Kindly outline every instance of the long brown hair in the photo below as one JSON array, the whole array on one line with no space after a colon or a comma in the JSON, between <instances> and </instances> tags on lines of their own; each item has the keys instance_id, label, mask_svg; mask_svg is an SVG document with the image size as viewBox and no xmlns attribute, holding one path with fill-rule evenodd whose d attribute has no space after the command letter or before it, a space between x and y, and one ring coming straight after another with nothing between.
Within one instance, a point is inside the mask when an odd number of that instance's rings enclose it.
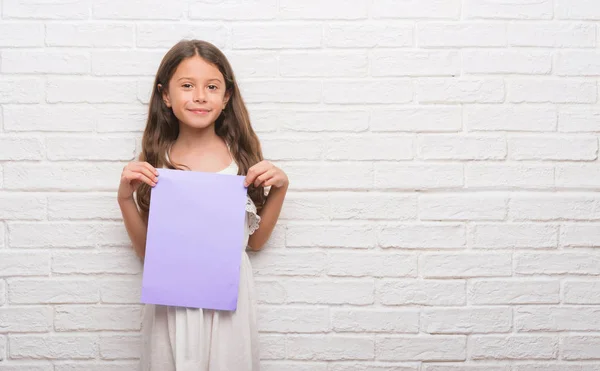
<instances>
[{"instance_id":1,"label":"long brown hair","mask_svg":"<svg viewBox=\"0 0 600 371\"><path fill-rule=\"evenodd\" d=\"M191 57L198 56L217 67L225 79L226 91L231 95L226 107L215 123L216 134L224 140L230 147L231 153L239 168L238 175L246 175L249 168L263 159L260 142L251 125L250 119L239 89L231 66L224 54L215 46L205 41L197 40L182 40L172 47L163 58L156 75L150 100L147 121L142 140L142 151L140 155L140 161L146 161L155 167L166 167L172 169L178 169L182 168L168 160L167 151L179 136L179 122L171 108L167 107L162 97L163 89L168 89L169 83L177 68L182 61ZM150 200L150 187L143 182L136 193L137 202L142 212L147 216ZM255 188L251 185L248 191L249 195L259 209L265 202L264 187Z\"/></svg>"}]
</instances>

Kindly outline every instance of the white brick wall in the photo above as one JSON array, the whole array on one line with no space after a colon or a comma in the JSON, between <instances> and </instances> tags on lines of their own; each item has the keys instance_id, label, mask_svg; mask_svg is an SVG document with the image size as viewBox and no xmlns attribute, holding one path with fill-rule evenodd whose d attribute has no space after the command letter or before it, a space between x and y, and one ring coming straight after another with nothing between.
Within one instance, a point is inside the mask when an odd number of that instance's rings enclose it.
<instances>
[{"instance_id":1,"label":"white brick wall","mask_svg":"<svg viewBox=\"0 0 600 371\"><path fill-rule=\"evenodd\" d=\"M254 0L250 1L142 0L0 1L0 371L131 371L139 354L141 266L132 253L115 198L120 170L138 152L152 77L164 52L180 38L205 38L224 50L233 64L267 157L281 165L290 175L291 187L280 222L264 251L251 255L258 289L263 371L600 371L600 178L599 148L600 118L600 2L593 0Z\"/></svg>"}]
</instances>

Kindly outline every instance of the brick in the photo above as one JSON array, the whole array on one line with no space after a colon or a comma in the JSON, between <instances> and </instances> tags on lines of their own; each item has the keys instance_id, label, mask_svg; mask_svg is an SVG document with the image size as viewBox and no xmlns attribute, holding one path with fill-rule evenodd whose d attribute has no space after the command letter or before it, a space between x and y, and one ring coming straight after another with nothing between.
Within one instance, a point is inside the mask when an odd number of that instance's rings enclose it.
<instances>
[{"instance_id":1,"label":"brick","mask_svg":"<svg viewBox=\"0 0 600 371\"><path fill-rule=\"evenodd\" d=\"M0 322L2 325L0 328L0 333L4 333L37 332L47 332L51 330L52 324L52 308L48 307L9 307L7 308L0 308Z\"/></svg>"},{"instance_id":2,"label":"brick","mask_svg":"<svg viewBox=\"0 0 600 371\"><path fill-rule=\"evenodd\" d=\"M311 51L297 52L290 52L284 51L279 56L279 73L283 77L366 77L369 65L367 56L363 53L355 52L324 52L320 51L316 52Z\"/></svg>"},{"instance_id":3,"label":"brick","mask_svg":"<svg viewBox=\"0 0 600 371\"><path fill-rule=\"evenodd\" d=\"M330 1L326 3L316 0L310 0L299 3L293 0L280 0L279 7L279 17L292 20L297 19L324 19L351 20L364 19L368 17L368 10L370 2L366 0L360 0L356 1L349 7L345 1L341 0Z\"/></svg>"},{"instance_id":4,"label":"brick","mask_svg":"<svg viewBox=\"0 0 600 371\"><path fill-rule=\"evenodd\" d=\"M556 107L550 106L534 106L508 105L476 105L465 107L465 125L469 131L514 131L518 132L523 131L537 132L556 131L558 119L558 113Z\"/></svg>"},{"instance_id":5,"label":"brick","mask_svg":"<svg viewBox=\"0 0 600 371\"><path fill-rule=\"evenodd\" d=\"M560 234L560 246L571 247L594 247L600 245L600 225L591 223L579 223L575 224L567 224L561 225Z\"/></svg>"},{"instance_id":6,"label":"brick","mask_svg":"<svg viewBox=\"0 0 600 371\"><path fill-rule=\"evenodd\" d=\"M102 359L110 360L125 359L137 359L140 357L142 340L138 334L121 334L119 335L101 335L100 340L100 355Z\"/></svg>"},{"instance_id":7,"label":"brick","mask_svg":"<svg viewBox=\"0 0 600 371\"><path fill-rule=\"evenodd\" d=\"M4 361L6 358L7 345L7 341L5 336L0 336L0 361Z\"/></svg>"},{"instance_id":8,"label":"brick","mask_svg":"<svg viewBox=\"0 0 600 371\"><path fill-rule=\"evenodd\" d=\"M44 24L37 22L36 23L30 22L21 22L15 23L4 20L0 26L0 47L8 47L12 48L25 47L44 47Z\"/></svg>"},{"instance_id":9,"label":"brick","mask_svg":"<svg viewBox=\"0 0 600 371\"><path fill-rule=\"evenodd\" d=\"M556 248L558 240L558 226L545 224L521 223L501 223L497 224L487 223L475 223L469 233L469 245L474 248L487 249L504 249L508 248L529 249L541 249Z\"/></svg>"},{"instance_id":10,"label":"brick","mask_svg":"<svg viewBox=\"0 0 600 371\"><path fill-rule=\"evenodd\" d=\"M318 103L321 99L322 83L315 80L296 80L292 81L287 79L285 80L266 80L256 81L256 80L240 82L241 88L244 93L244 98L245 102L252 103Z\"/></svg>"},{"instance_id":11,"label":"brick","mask_svg":"<svg viewBox=\"0 0 600 371\"><path fill-rule=\"evenodd\" d=\"M112 80L86 77L77 79L70 77L59 78L52 77L48 79L46 93L48 103L133 103L137 101L137 86L135 81L121 80Z\"/></svg>"},{"instance_id":12,"label":"brick","mask_svg":"<svg viewBox=\"0 0 600 371\"><path fill-rule=\"evenodd\" d=\"M280 216L279 220L329 220L331 215L328 195L324 193L287 193Z\"/></svg>"},{"instance_id":13,"label":"brick","mask_svg":"<svg viewBox=\"0 0 600 371\"><path fill-rule=\"evenodd\" d=\"M600 304L600 282L596 281L570 279L563 281L563 302L567 304Z\"/></svg>"},{"instance_id":14,"label":"brick","mask_svg":"<svg viewBox=\"0 0 600 371\"><path fill-rule=\"evenodd\" d=\"M544 51L533 51L491 50L462 50L463 70L465 74L507 74L548 75L552 70L552 54Z\"/></svg>"},{"instance_id":15,"label":"brick","mask_svg":"<svg viewBox=\"0 0 600 371\"><path fill-rule=\"evenodd\" d=\"M17 279L9 280L8 285L9 302L12 304L46 304L95 303L99 300L98 282L82 279Z\"/></svg>"},{"instance_id":16,"label":"brick","mask_svg":"<svg viewBox=\"0 0 600 371\"><path fill-rule=\"evenodd\" d=\"M555 362L549 363L540 362L536 363L523 364L515 365L514 371L584 371L596 371L600 370L600 366L592 363L562 362Z\"/></svg>"},{"instance_id":17,"label":"brick","mask_svg":"<svg viewBox=\"0 0 600 371\"><path fill-rule=\"evenodd\" d=\"M398 305L402 306L407 305L464 306L466 302L465 280L422 280L415 279L411 280L386 280L377 282L376 295L379 299L380 303L384 305Z\"/></svg>"},{"instance_id":18,"label":"brick","mask_svg":"<svg viewBox=\"0 0 600 371\"><path fill-rule=\"evenodd\" d=\"M315 48L319 48L322 43L322 27L317 27L312 23L295 23L291 24L279 23L267 23L263 24L246 24L234 25L231 31L232 49L273 49L292 48L296 49ZM257 12L253 8L252 13Z\"/></svg>"},{"instance_id":19,"label":"brick","mask_svg":"<svg viewBox=\"0 0 600 371\"><path fill-rule=\"evenodd\" d=\"M379 253L346 253L332 252L328 254L327 273L330 276L369 277L415 277L417 274L417 256L412 254L399 254L394 252L385 254Z\"/></svg>"},{"instance_id":20,"label":"brick","mask_svg":"<svg viewBox=\"0 0 600 371\"><path fill-rule=\"evenodd\" d=\"M364 110L347 109L334 111L333 110L323 111L309 111L301 109L295 110L280 109L274 110L260 108L251 111L253 126L258 123L262 127L274 130L278 129L283 131L302 132L362 132L367 130L369 126L369 112Z\"/></svg>"},{"instance_id":21,"label":"brick","mask_svg":"<svg viewBox=\"0 0 600 371\"><path fill-rule=\"evenodd\" d=\"M559 302L559 282L556 280L528 279L482 279L470 282L468 289L469 299L469 303L480 305L488 304L493 305L522 304L553 304Z\"/></svg>"},{"instance_id":22,"label":"brick","mask_svg":"<svg viewBox=\"0 0 600 371\"><path fill-rule=\"evenodd\" d=\"M600 197L589 194L563 193L565 194L529 195L517 195L511 199L509 207L509 217L513 220L531 220L542 221L565 220L577 220L600 219L600 210L596 207L600 202Z\"/></svg>"},{"instance_id":23,"label":"brick","mask_svg":"<svg viewBox=\"0 0 600 371\"><path fill-rule=\"evenodd\" d=\"M23 103L38 103L42 101L44 96L44 83L42 79L30 77L8 77L4 76L0 78L0 104Z\"/></svg>"},{"instance_id":24,"label":"brick","mask_svg":"<svg viewBox=\"0 0 600 371\"><path fill-rule=\"evenodd\" d=\"M327 368L330 363L318 362L294 361L261 361L261 371L277 371L281 370L292 371L330 371L332 368Z\"/></svg>"},{"instance_id":25,"label":"brick","mask_svg":"<svg viewBox=\"0 0 600 371\"><path fill-rule=\"evenodd\" d=\"M50 272L50 254L47 252L31 252L9 251L2 249L4 250L0 250L0 277L33 276L48 276Z\"/></svg>"},{"instance_id":26,"label":"brick","mask_svg":"<svg viewBox=\"0 0 600 371\"><path fill-rule=\"evenodd\" d=\"M154 76L159 66L164 53L162 52L134 50L136 51L102 51L92 52L92 61L91 66L92 74L98 76Z\"/></svg>"},{"instance_id":27,"label":"brick","mask_svg":"<svg viewBox=\"0 0 600 371\"><path fill-rule=\"evenodd\" d=\"M150 20L180 20L187 9L187 3L183 0L174 0L168 4L159 0L146 0L143 2L123 2L116 0L97 0L92 3L92 14L94 19L125 19L129 20L133 19Z\"/></svg>"},{"instance_id":28,"label":"brick","mask_svg":"<svg viewBox=\"0 0 600 371\"><path fill-rule=\"evenodd\" d=\"M308 190L343 190L372 189L373 185L373 168L370 163L358 162L313 163L307 162L302 163L289 163L285 164L284 168L292 184L299 189Z\"/></svg>"},{"instance_id":29,"label":"brick","mask_svg":"<svg viewBox=\"0 0 600 371\"><path fill-rule=\"evenodd\" d=\"M600 336L585 336L566 336L562 338L561 349L562 347L562 359L567 360L596 360L600 359L600 355L598 354L597 350L600 345Z\"/></svg>"},{"instance_id":30,"label":"brick","mask_svg":"<svg viewBox=\"0 0 600 371\"><path fill-rule=\"evenodd\" d=\"M511 371L510 365L498 365L486 364L480 365L481 361L476 365L471 365L462 363L458 364L447 363L443 364L428 364L424 365L423 371Z\"/></svg>"},{"instance_id":31,"label":"brick","mask_svg":"<svg viewBox=\"0 0 600 371\"><path fill-rule=\"evenodd\" d=\"M333 309L331 315L332 328L336 332L354 332L361 333L365 332L372 333L372 332L379 333L419 333L419 312L413 309L399 310L349 309Z\"/></svg>"},{"instance_id":32,"label":"brick","mask_svg":"<svg viewBox=\"0 0 600 371\"><path fill-rule=\"evenodd\" d=\"M52 259L52 265L51 269L53 274L101 274L105 273L112 274L137 274L142 272L142 268L137 258L132 251L116 252L89 252L80 252L54 253Z\"/></svg>"},{"instance_id":33,"label":"brick","mask_svg":"<svg viewBox=\"0 0 600 371\"><path fill-rule=\"evenodd\" d=\"M91 137L78 137L71 136L67 137L51 137L46 139L47 158L53 161L76 160L96 160L119 161L130 161L134 160L135 148L136 145L135 138L123 137L103 137L99 136Z\"/></svg>"},{"instance_id":34,"label":"brick","mask_svg":"<svg viewBox=\"0 0 600 371\"><path fill-rule=\"evenodd\" d=\"M592 51L562 51L557 53L556 58L556 62L555 73L560 76L600 76L600 53Z\"/></svg>"},{"instance_id":35,"label":"brick","mask_svg":"<svg viewBox=\"0 0 600 371\"><path fill-rule=\"evenodd\" d=\"M501 19L525 19L529 20L538 19L551 19L553 16L553 2L550 0L542 0L533 2L529 1L495 0L467 0L463 8L464 16L468 18Z\"/></svg>"},{"instance_id":36,"label":"brick","mask_svg":"<svg viewBox=\"0 0 600 371\"><path fill-rule=\"evenodd\" d=\"M352 248L371 248L375 246L376 242L376 234L377 232L373 226L363 225L344 225L322 224L319 225L289 224L286 231L286 247L329 247Z\"/></svg>"},{"instance_id":37,"label":"brick","mask_svg":"<svg viewBox=\"0 0 600 371\"><path fill-rule=\"evenodd\" d=\"M310 336L289 336L286 340L287 353L289 359L305 360L322 360L326 361L331 360L369 360L374 358L374 339L355 336L342 336L338 335L334 336L326 335L312 335Z\"/></svg>"},{"instance_id":38,"label":"brick","mask_svg":"<svg viewBox=\"0 0 600 371\"><path fill-rule=\"evenodd\" d=\"M240 80L245 80L258 77L277 78L279 71L279 64L277 52L273 51L252 51L243 50L241 51L231 52L226 55L234 71L236 76ZM252 117L254 120L254 109L249 109L252 113ZM257 123L263 124L259 119ZM256 131L259 127L255 127Z\"/></svg>"},{"instance_id":39,"label":"brick","mask_svg":"<svg viewBox=\"0 0 600 371\"><path fill-rule=\"evenodd\" d=\"M512 309L508 307L502 308L476 307L470 308L452 308L448 309L440 308L425 309L422 313L421 318L421 322L422 330L430 334L466 334L489 333L506 333L511 331L512 327Z\"/></svg>"},{"instance_id":40,"label":"brick","mask_svg":"<svg viewBox=\"0 0 600 371\"><path fill-rule=\"evenodd\" d=\"M504 101L505 92L504 81L496 79L487 79L481 80L469 78L451 79L434 78L430 79L424 79L417 81L417 96L420 103L499 103Z\"/></svg>"},{"instance_id":41,"label":"brick","mask_svg":"<svg viewBox=\"0 0 600 371\"><path fill-rule=\"evenodd\" d=\"M370 125L371 131L380 132L457 132L461 130L462 126L461 108L450 106L416 106L412 107L391 109L374 109L371 114Z\"/></svg>"},{"instance_id":42,"label":"brick","mask_svg":"<svg viewBox=\"0 0 600 371\"><path fill-rule=\"evenodd\" d=\"M277 0L254 0L242 3L231 0L216 3L210 1L192 2L189 6L189 15L190 19L227 20L264 20L273 19L277 16L278 10Z\"/></svg>"},{"instance_id":43,"label":"brick","mask_svg":"<svg viewBox=\"0 0 600 371\"><path fill-rule=\"evenodd\" d=\"M593 24L580 23L548 22L535 23L527 22L513 22L508 25L508 41L509 45L527 47L525 46L559 48L567 48L571 47L576 48L591 48L595 47L596 38Z\"/></svg>"},{"instance_id":44,"label":"brick","mask_svg":"<svg viewBox=\"0 0 600 371\"><path fill-rule=\"evenodd\" d=\"M458 19L460 15L460 10L461 6L459 0L410 0L399 3L393 0L377 0L372 4L371 15L374 18L405 18L410 19L414 18L451 19Z\"/></svg>"},{"instance_id":45,"label":"brick","mask_svg":"<svg viewBox=\"0 0 600 371\"><path fill-rule=\"evenodd\" d=\"M11 247L38 248L47 248L51 247L64 248L84 248L98 246L121 246L130 244L126 231L122 223L83 223L55 222L43 223L39 222L33 223L16 223L9 223L9 243Z\"/></svg>"},{"instance_id":46,"label":"brick","mask_svg":"<svg viewBox=\"0 0 600 371\"><path fill-rule=\"evenodd\" d=\"M600 109L595 108L592 106L588 106L584 107L565 107L564 109L560 109L558 115L558 132L595 132L600 131Z\"/></svg>"},{"instance_id":47,"label":"brick","mask_svg":"<svg viewBox=\"0 0 600 371\"><path fill-rule=\"evenodd\" d=\"M59 193L48 194L48 220L78 220L101 219L121 220L121 213L114 193L103 193L81 194L71 193L67 195Z\"/></svg>"},{"instance_id":48,"label":"brick","mask_svg":"<svg viewBox=\"0 0 600 371\"><path fill-rule=\"evenodd\" d=\"M392 104L407 103L413 101L414 92L412 84L410 81L398 79L387 79L378 81L369 80L355 81L332 81L325 84L323 90L324 98L324 102L330 104L385 104L387 103ZM311 94L316 94L316 91Z\"/></svg>"},{"instance_id":49,"label":"brick","mask_svg":"<svg viewBox=\"0 0 600 371\"><path fill-rule=\"evenodd\" d=\"M466 336L454 336L439 335L435 336L392 336L376 338L376 357L378 360L391 361L457 361L466 359Z\"/></svg>"},{"instance_id":50,"label":"brick","mask_svg":"<svg viewBox=\"0 0 600 371\"><path fill-rule=\"evenodd\" d=\"M374 300L374 285L373 281L369 279L353 280L335 280L327 281L311 279L293 280L282 282L284 289L287 293L287 303L294 303L323 304L335 304L366 305L373 304Z\"/></svg>"},{"instance_id":51,"label":"brick","mask_svg":"<svg viewBox=\"0 0 600 371\"><path fill-rule=\"evenodd\" d=\"M282 335L259 334L259 347L261 352L260 354L261 360L280 359L286 359L286 338Z\"/></svg>"},{"instance_id":52,"label":"brick","mask_svg":"<svg viewBox=\"0 0 600 371\"><path fill-rule=\"evenodd\" d=\"M461 63L460 54L456 51L401 51L377 50L371 51L370 60L370 71L372 76L455 76L460 74L461 68Z\"/></svg>"},{"instance_id":53,"label":"brick","mask_svg":"<svg viewBox=\"0 0 600 371\"><path fill-rule=\"evenodd\" d=\"M353 137L349 136L329 138L326 142L324 153L325 159L330 160L389 160L407 160L414 158L413 149L414 138L411 136L402 136L386 134L384 135L369 135L363 134L359 137Z\"/></svg>"},{"instance_id":54,"label":"brick","mask_svg":"<svg viewBox=\"0 0 600 371\"><path fill-rule=\"evenodd\" d=\"M101 303L117 304L137 304L140 302L141 290L141 277L137 276L133 278L129 278L125 277L121 278L103 279L99 284Z\"/></svg>"},{"instance_id":55,"label":"brick","mask_svg":"<svg viewBox=\"0 0 600 371\"><path fill-rule=\"evenodd\" d=\"M8 136L0 135L0 148L4 149L0 155L0 161L10 161L33 160L39 160L43 159L43 150L41 141L36 138L29 138L18 136Z\"/></svg>"},{"instance_id":56,"label":"brick","mask_svg":"<svg viewBox=\"0 0 600 371\"><path fill-rule=\"evenodd\" d=\"M530 136L508 137L508 150L509 158L515 160L562 160L585 161L597 159L598 145L597 137L578 135L565 136L564 133L562 137L554 136L543 137L539 136Z\"/></svg>"},{"instance_id":57,"label":"brick","mask_svg":"<svg viewBox=\"0 0 600 371\"><path fill-rule=\"evenodd\" d=\"M142 23L137 25L137 31L136 44L138 47L151 48L170 48L182 39L193 39L202 34L202 39L211 43L219 48L225 48L228 34L228 28L219 24L203 25L178 23L154 23ZM196 3L192 3L190 7L196 6Z\"/></svg>"},{"instance_id":58,"label":"brick","mask_svg":"<svg viewBox=\"0 0 600 371\"><path fill-rule=\"evenodd\" d=\"M508 202L508 198L495 194L478 193L476 194L458 195L450 194L422 195L419 200L419 219L422 220L479 220L502 220L506 217Z\"/></svg>"},{"instance_id":59,"label":"brick","mask_svg":"<svg viewBox=\"0 0 600 371\"><path fill-rule=\"evenodd\" d=\"M506 26L498 23L461 22L459 23L434 22L423 22L417 24L417 39L420 47L501 47L506 45L507 39Z\"/></svg>"},{"instance_id":60,"label":"brick","mask_svg":"<svg viewBox=\"0 0 600 371\"><path fill-rule=\"evenodd\" d=\"M414 224L392 225L382 227L379 233L378 239L380 247L387 248L416 249L442 249L461 248L465 247L466 241L466 232L464 226L460 224L446 224L430 223L428 224Z\"/></svg>"},{"instance_id":61,"label":"brick","mask_svg":"<svg viewBox=\"0 0 600 371\"><path fill-rule=\"evenodd\" d=\"M423 159L428 160L500 160L506 158L506 139L502 136L463 135L445 134L426 134L418 137L417 145L418 147L418 156Z\"/></svg>"},{"instance_id":62,"label":"brick","mask_svg":"<svg viewBox=\"0 0 600 371\"><path fill-rule=\"evenodd\" d=\"M330 331L330 310L326 307L300 307L288 306L282 307L260 306L258 310L258 317L259 331L264 332L289 333L323 333Z\"/></svg>"},{"instance_id":63,"label":"brick","mask_svg":"<svg viewBox=\"0 0 600 371\"><path fill-rule=\"evenodd\" d=\"M26 105L6 105L3 107L4 125L4 130L8 132L20 131L27 132L33 131L48 132L62 132L66 131L81 132L90 132L94 130L96 121L88 116L95 109L87 105L60 105L38 105L34 106Z\"/></svg>"},{"instance_id":64,"label":"brick","mask_svg":"<svg viewBox=\"0 0 600 371\"><path fill-rule=\"evenodd\" d=\"M46 216L46 197L40 194L12 193L0 193L0 219L7 220L43 220ZM22 143L27 150L28 141L23 141L21 142L15 142L15 149L17 144ZM0 147L3 147L3 141L0 137ZM35 150L36 147L33 148L29 147L29 149Z\"/></svg>"},{"instance_id":65,"label":"brick","mask_svg":"<svg viewBox=\"0 0 600 371\"><path fill-rule=\"evenodd\" d=\"M318 160L322 158L323 153L326 142L315 138L308 138L300 137L292 139L276 137L263 137L261 140L261 144L264 156L272 161L285 160Z\"/></svg>"},{"instance_id":66,"label":"brick","mask_svg":"<svg viewBox=\"0 0 600 371\"><path fill-rule=\"evenodd\" d=\"M253 256L252 263L254 274L261 275L308 276L320 276L325 269L326 261L326 254L322 252L288 252L267 252L265 251Z\"/></svg>"},{"instance_id":67,"label":"brick","mask_svg":"<svg viewBox=\"0 0 600 371\"><path fill-rule=\"evenodd\" d=\"M556 336L510 335L505 336L493 335L477 335L470 338L471 352L471 358L475 360L483 360L488 359L505 360L510 359L514 360L539 359L556 359L558 355L559 340Z\"/></svg>"},{"instance_id":68,"label":"brick","mask_svg":"<svg viewBox=\"0 0 600 371\"><path fill-rule=\"evenodd\" d=\"M9 337L11 359L41 359L64 360L89 359L94 359L98 353L98 337L87 335L55 334L51 335L17 335Z\"/></svg>"},{"instance_id":69,"label":"brick","mask_svg":"<svg viewBox=\"0 0 600 371\"><path fill-rule=\"evenodd\" d=\"M552 332L573 331L600 331L600 318L598 315L600 312L600 307L596 306L528 306L515 308L515 327L519 332L536 331Z\"/></svg>"},{"instance_id":70,"label":"brick","mask_svg":"<svg viewBox=\"0 0 600 371\"><path fill-rule=\"evenodd\" d=\"M6 164L4 171L4 186L6 189L13 190L75 191L116 191L119 183L120 175L123 169L123 164L117 163L66 163L56 164L34 164L10 163Z\"/></svg>"},{"instance_id":71,"label":"brick","mask_svg":"<svg viewBox=\"0 0 600 371\"><path fill-rule=\"evenodd\" d=\"M90 12L90 0L75 0L67 2L41 2L30 0L5 0L3 6L2 12L3 18L28 19L54 19L65 20L72 19L76 20L81 19L88 19Z\"/></svg>"},{"instance_id":72,"label":"brick","mask_svg":"<svg viewBox=\"0 0 600 371\"><path fill-rule=\"evenodd\" d=\"M381 220L390 219L395 221L416 219L418 214L416 195L404 195L389 193L382 193L370 192L361 194L357 193L337 193L327 192L327 203L331 219L338 219L345 220L349 219L362 220Z\"/></svg>"},{"instance_id":73,"label":"brick","mask_svg":"<svg viewBox=\"0 0 600 371\"><path fill-rule=\"evenodd\" d=\"M2 73L19 74L67 74L72 75L89 73L91 64L90 57L88 52L76 52L72 51L68 52L62 51L58 52L52 51L19 51L13 50L3 52L1 69Z\"/></svg>"},{"instance_id":74,"label":"brick","mask_svg":"<svg viewBox=\"0 0 600 371\"><path fill-rule=\"evenodd\" d=\"M588 80L564 79L533 80L531 79L516 79L508 82L508 100L513 103L595 103L597 99L597 88L596 83Z\"/></svg>"},{"instance_id":75,"label":"brick","mask_svg":"<svg viewBox=\"0 0 600 371\"><path fill-rule=\"evenodd\" d=\"M139 305L135 306L108 306L104 305L96 306L83 306L68 305L64 306L55 306L54 327L56 331L95 331L112 330L117 331L136 330L140 330L141 320L141 308Z\"/></svg>"},{"instance_id":76,"label":"brick","mask_svg":"<svg viewBox=\"0 0 600 371\"><path fill-rule=\"evenodd\" d=\"M54 371L54 366L50 363L46 362L38 363L39 361L35 363L28 362L26 361L22 362L18 361L11 361L10 364L0 364L0 371Z\"/></svg>"},{"instance_id":77,"label":"brick","mask_svg":"<svg viewBox=\"0 0 600 371\"><path fill-rule=\"evenodd\" d=\"M489 163L485 164L477 164L473 163L465 165L465 185L469 188L481 188L506 189L546 189L554 186L554 168L551 166L535 165L515 165L493 164Z\"/></svg>"},{"instance_id":78,"label":"brick","mask_svg":"<svg viewBox=\"0 0 600 371\"><path fill-rule=\"evenodd\" d=\"M361 23L336 23L324 25L324 46L336 48L378 47L406 47L413 46L414 32L414 26L410 24L392 23L377 21L379 22Z\"/></svg>"},{"instance_id":79,"label":"brick","mask_svg":"<svg viewBox=\"0 0 600 371\"><path fill-rule=\"evenodd\" d=\"M96 127L98 132L134 132L138 133L143 131L146 124L147 112L147 107L141 104L128 106L120 105L102 105L102 107L97 114L97 118Z\"/></svg>"},{"instance_id":80,"label":"brick","mask_svg":"<svg viewBox=\"0 0 600 371\"><path fill-rule=\"evenodd\" d=\"M556 17L559 19L590 20L600 20L600 10L594 2L587 0L556 0Z\"/></svg>"},{"instance_id":81,"label":"brick","mask_svg":"<svg viewBox=\"0 0 600 371\"><path fill-rule=\"evenodd\" d=\"M82 362L56 363L54 371L130 371L138 366L138 362L127 362L123 361L119 362L112 361L110 362L94 363L86 362Z\"/></svg>"},{"instance_id":82,"label":"brick","mask_svg":"<svg viewBox=\"0 0 600 371\"><path fill-rule=\"evenodd\" d=\"M541 274L548 275L571 274L576 275L600 275L600 257L597 253L573 252L545 252L543 253L519 253L514 255L514 270L516 274L529 275L537 275Z\"/></svg>"},{"instance_id":83,"label":"brick","mask_svg":"<svg viewBox=\"0 0 600 371\"><path fill-rule=\"evenodd\" d=\"M132 47L134 44L134 24L110 23L71 23L67 24L55 23L50 23L46 25L46 42L48 46L91 47L96 47L100 48L109 47Z\"/></svg>"},{"instance_id":84,"label":"brick","mask_svg":"<svg viewBox=\"0 0 600 371\"><path fill-rule=\"evenodd\" d=\"M422 276L428 278L448 278L471 277L496 277L511 276L512 272L512 257L510 253L499 253L475 254L471 253L447 254L424 254L420 256L421 262L419 271Z\"/></svg>"},{"instance_id":85,"label":"brick","mask_svg":"<svg viewBox=\"0 0 600 371\"><path fill-rule=\"evenodd\" d=\"M600 179L598 175L600 172L600 167L590 164L566 164L564 165L556 165L556 186L559 188L597 189L600 185Z\"/></svg>"},{"instance_id":86,"label":"brick","mask_svg":"<svg viewBox=\"0 0 600 371\"><path fill-rule=\"evenodd\" d=\"M429 164L407 165L400 163L390 163L378 162L374 164L374 181L376 189L396 189L409 190L426 189L449 188L462 188L464 175L462 165L452 164Z\"/></svg>"},{"instance_id":87,"label":"brick","mask_svg":"<svg viewBox=\"0 0 600 371\"><path fill-rule=\"evenodd\" d=\"M6 292L7 292L6 288L6 284L4 280L0 280L0 306L3 306L6 302L6 296L7 298ZM1 358L1 351L0 353L0 360Z\"/></svg>"}]
</instances>

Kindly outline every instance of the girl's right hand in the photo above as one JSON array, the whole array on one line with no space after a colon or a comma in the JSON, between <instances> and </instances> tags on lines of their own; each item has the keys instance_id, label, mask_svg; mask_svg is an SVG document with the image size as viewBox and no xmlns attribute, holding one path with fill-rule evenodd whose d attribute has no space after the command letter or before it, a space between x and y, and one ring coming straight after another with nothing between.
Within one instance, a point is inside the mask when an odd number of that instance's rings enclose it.
<instances>
[{"instance_id":1,"label":"girl's right hand","mask_svg":"<svg viewBox=\"0 0 600 371\"><path fill-rule=\"evenodd\" d=\"M147 184L151 187L155 186L158 179L158 171L151 165L147 162L137 162L133 161L125 166L121 175L120 184L118 190L118 200L127 200L133 198L133 193L138 189L142 182Z\"/></svg>"}]
</instances>

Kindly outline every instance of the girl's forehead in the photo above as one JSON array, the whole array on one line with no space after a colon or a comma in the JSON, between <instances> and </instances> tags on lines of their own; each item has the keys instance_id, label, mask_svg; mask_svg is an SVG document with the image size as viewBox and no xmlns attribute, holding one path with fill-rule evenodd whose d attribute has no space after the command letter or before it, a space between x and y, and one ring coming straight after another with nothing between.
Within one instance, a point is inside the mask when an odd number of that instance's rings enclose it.
<instances>
[{"instance_id":1,"label":"girl's forehead","mask_svg":"<svg viewBox=\"0 0 600 371\"><path fill-rule=\"evenodd\" d=\"M211 80L216 79L222 82L224 81L223 76L217 67L213 64L209 63L197 55L186 59L185 59L178 65L172 79L177 80L183 78L187 78L197 80Z\"/></svg>"}]
</instances>

